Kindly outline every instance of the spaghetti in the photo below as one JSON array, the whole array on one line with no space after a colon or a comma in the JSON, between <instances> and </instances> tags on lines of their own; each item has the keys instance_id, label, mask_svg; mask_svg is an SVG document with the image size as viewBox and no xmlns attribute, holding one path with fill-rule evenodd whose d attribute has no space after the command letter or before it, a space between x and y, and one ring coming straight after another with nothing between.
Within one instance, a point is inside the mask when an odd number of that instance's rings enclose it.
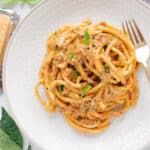
<instances>
[{"instance_id":1,"label":"spaghetti","mask_svg":"<svg viewBox=\"0 0 150 150\"><path fill-rule=\"evenodd\" d=\"M138 94L138 88L136 74L136 62L135 51L131 42L121 31L110 25L104 22L94 24L88 19L77 26L67 25L50 34L47 41L47 51L40 69L39 76L39 81L35 88L35 93L38 99L48 112L55 112L56 108L58 107L65 117L69 124L80 131L90 133L96 133L102 131L110 125L110 119L124 113L132 106L136 105ZM40 95L39 90L40 85L44 87L47 98L45 101Z\"/></svg>"}]
</instances>

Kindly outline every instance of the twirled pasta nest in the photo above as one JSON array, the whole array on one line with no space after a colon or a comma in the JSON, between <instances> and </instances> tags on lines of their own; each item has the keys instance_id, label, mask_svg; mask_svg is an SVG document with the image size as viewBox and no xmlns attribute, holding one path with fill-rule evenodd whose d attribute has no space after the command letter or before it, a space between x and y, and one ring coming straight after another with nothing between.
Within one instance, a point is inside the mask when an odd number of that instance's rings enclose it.
<instances>
[{"instance_id":1,"label":"twirled pasta nest","mask_svg":"<svg viewBox=\"0 0 150 150\"><path fill-rule=\"evenodd\" d=\"M127 36L123 34L120 30L104 22L93 24L87 19L77 26L67 25L50 34L47 41L47 48L45 57L40 69L39 77L39 81L36 86L35 91L36 95L40 101L45 107L48 112L54 112L58 107L71 125L80 131L90 133L94 133L99 132L106 128L110 123L110 119L119 115L127 111L130 107L135 105L138 97L138 89L136 75L136 62L135 51L130 41ZM39 93L38 89L40 85L44 86L47 97L47 101L43 100Z\"/></svg>"}]
</instances>

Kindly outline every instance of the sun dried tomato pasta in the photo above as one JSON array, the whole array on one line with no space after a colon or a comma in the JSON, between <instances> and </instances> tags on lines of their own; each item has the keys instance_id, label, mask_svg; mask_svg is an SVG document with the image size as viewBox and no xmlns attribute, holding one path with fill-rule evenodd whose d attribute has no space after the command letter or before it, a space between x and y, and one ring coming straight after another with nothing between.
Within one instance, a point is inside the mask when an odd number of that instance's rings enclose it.
<instances>
[{"instance_id":1,"label":"sun dried tomato pasta","mask_svg":"<svg viewBox=\"0 0 150 150\"><path fill-rule=\"evenodd\" d=\"M35 88L35 92L38 99L48 112L55 112L56 108L59 108L64 115L69 124L80 131L90 133L96 133L101 131L110 125L111 118L118 116L127 111L131 106L135 106L138 95L138 88L136 74L136 62L135 51L129 39L118 29L104 22L94 24L88 19L76 26L67 25L50 34L47 41L47 48L43 63L42 63L39 74L39 81ZM39 89L40 85L44 87L47 96L47 100L43 100L39 93Z\"/></svg>"}]
</instances>

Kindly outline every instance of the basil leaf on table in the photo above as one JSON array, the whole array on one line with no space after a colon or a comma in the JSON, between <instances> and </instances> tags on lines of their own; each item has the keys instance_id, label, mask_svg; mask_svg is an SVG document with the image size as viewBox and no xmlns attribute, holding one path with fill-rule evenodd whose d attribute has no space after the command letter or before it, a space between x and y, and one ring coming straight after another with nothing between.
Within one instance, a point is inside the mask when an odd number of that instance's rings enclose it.
<instances>
[{"instance_id":1,"label":"basil leaf on table","mask_svg":"<svg viewBox=\"0 0 150 150\"><path fill-rule=\"evenodd\" d=\"M32 5L35 5L41 1L42 0L26 0L26 2Z\"/></svg>"},{"instance_id":2,"label":"basil leaf on table","mask_svg":"<svg viewBox=\"0 0 150 150\"><path fill-rule=\"evenodd\" d=\"M11 5L9 4L15 3L18 1L16 0L1 0L1 3Z\"/></svg>"},{"instance_id":3,"label":"basil leaf on table","mask_svg":"<svg viewBox=\"0 0 150 150\"><path fill-rule=\"evenodd\" d=\"M0 129L8 135L11 140L15 143L22 149L23 147L23 139L20 131L16 124L13 120L8 114L4 108L2 106L2 117L0 121Z\"/></svg>"},{"instance_id":4,"label":"basil leaf on table","mask_svg":"<svg viewBox=\"0 0 150 150\"><path fill-rule=\"evenodd\" d=\"M42 0L2 0L0 1L4 4L11 5L11 4L19 2L20 3L24 3L28 4L35 5L41 1Z\"/></svg>"},{"instance_id":5,"label":"basil leaf on table","mask_svg":"<svg viewBox=\"0 0 150 150\"><path fill-rule=\"evenodd\" d=\"M15 142L11 140L9 136L1 129L0 130L0 150L22 150Z\"/></svg>"}]
</instances>

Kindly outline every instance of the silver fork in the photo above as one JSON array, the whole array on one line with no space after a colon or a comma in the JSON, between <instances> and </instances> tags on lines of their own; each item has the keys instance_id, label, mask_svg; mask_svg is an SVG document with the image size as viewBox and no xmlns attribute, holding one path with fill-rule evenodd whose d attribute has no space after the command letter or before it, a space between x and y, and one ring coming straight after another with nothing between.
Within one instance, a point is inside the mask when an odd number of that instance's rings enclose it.
<instances>
[{"instance_id":1,"label":"silver fork","mask_svg":"<svg viewBox=\"0 0 150 150\"><path fill-rule=\"evenodd\" d=\"M148 65L149 52L149 48L145 39L136 23L134 19L132 19L127 21L126 21L122 23L122 28L124 33L128 35L131 40L133 44L135 49L136 49L136 57L139 62L143 64L146 74L150 82L150 69Z\"/></svg>"}]
</instances>

